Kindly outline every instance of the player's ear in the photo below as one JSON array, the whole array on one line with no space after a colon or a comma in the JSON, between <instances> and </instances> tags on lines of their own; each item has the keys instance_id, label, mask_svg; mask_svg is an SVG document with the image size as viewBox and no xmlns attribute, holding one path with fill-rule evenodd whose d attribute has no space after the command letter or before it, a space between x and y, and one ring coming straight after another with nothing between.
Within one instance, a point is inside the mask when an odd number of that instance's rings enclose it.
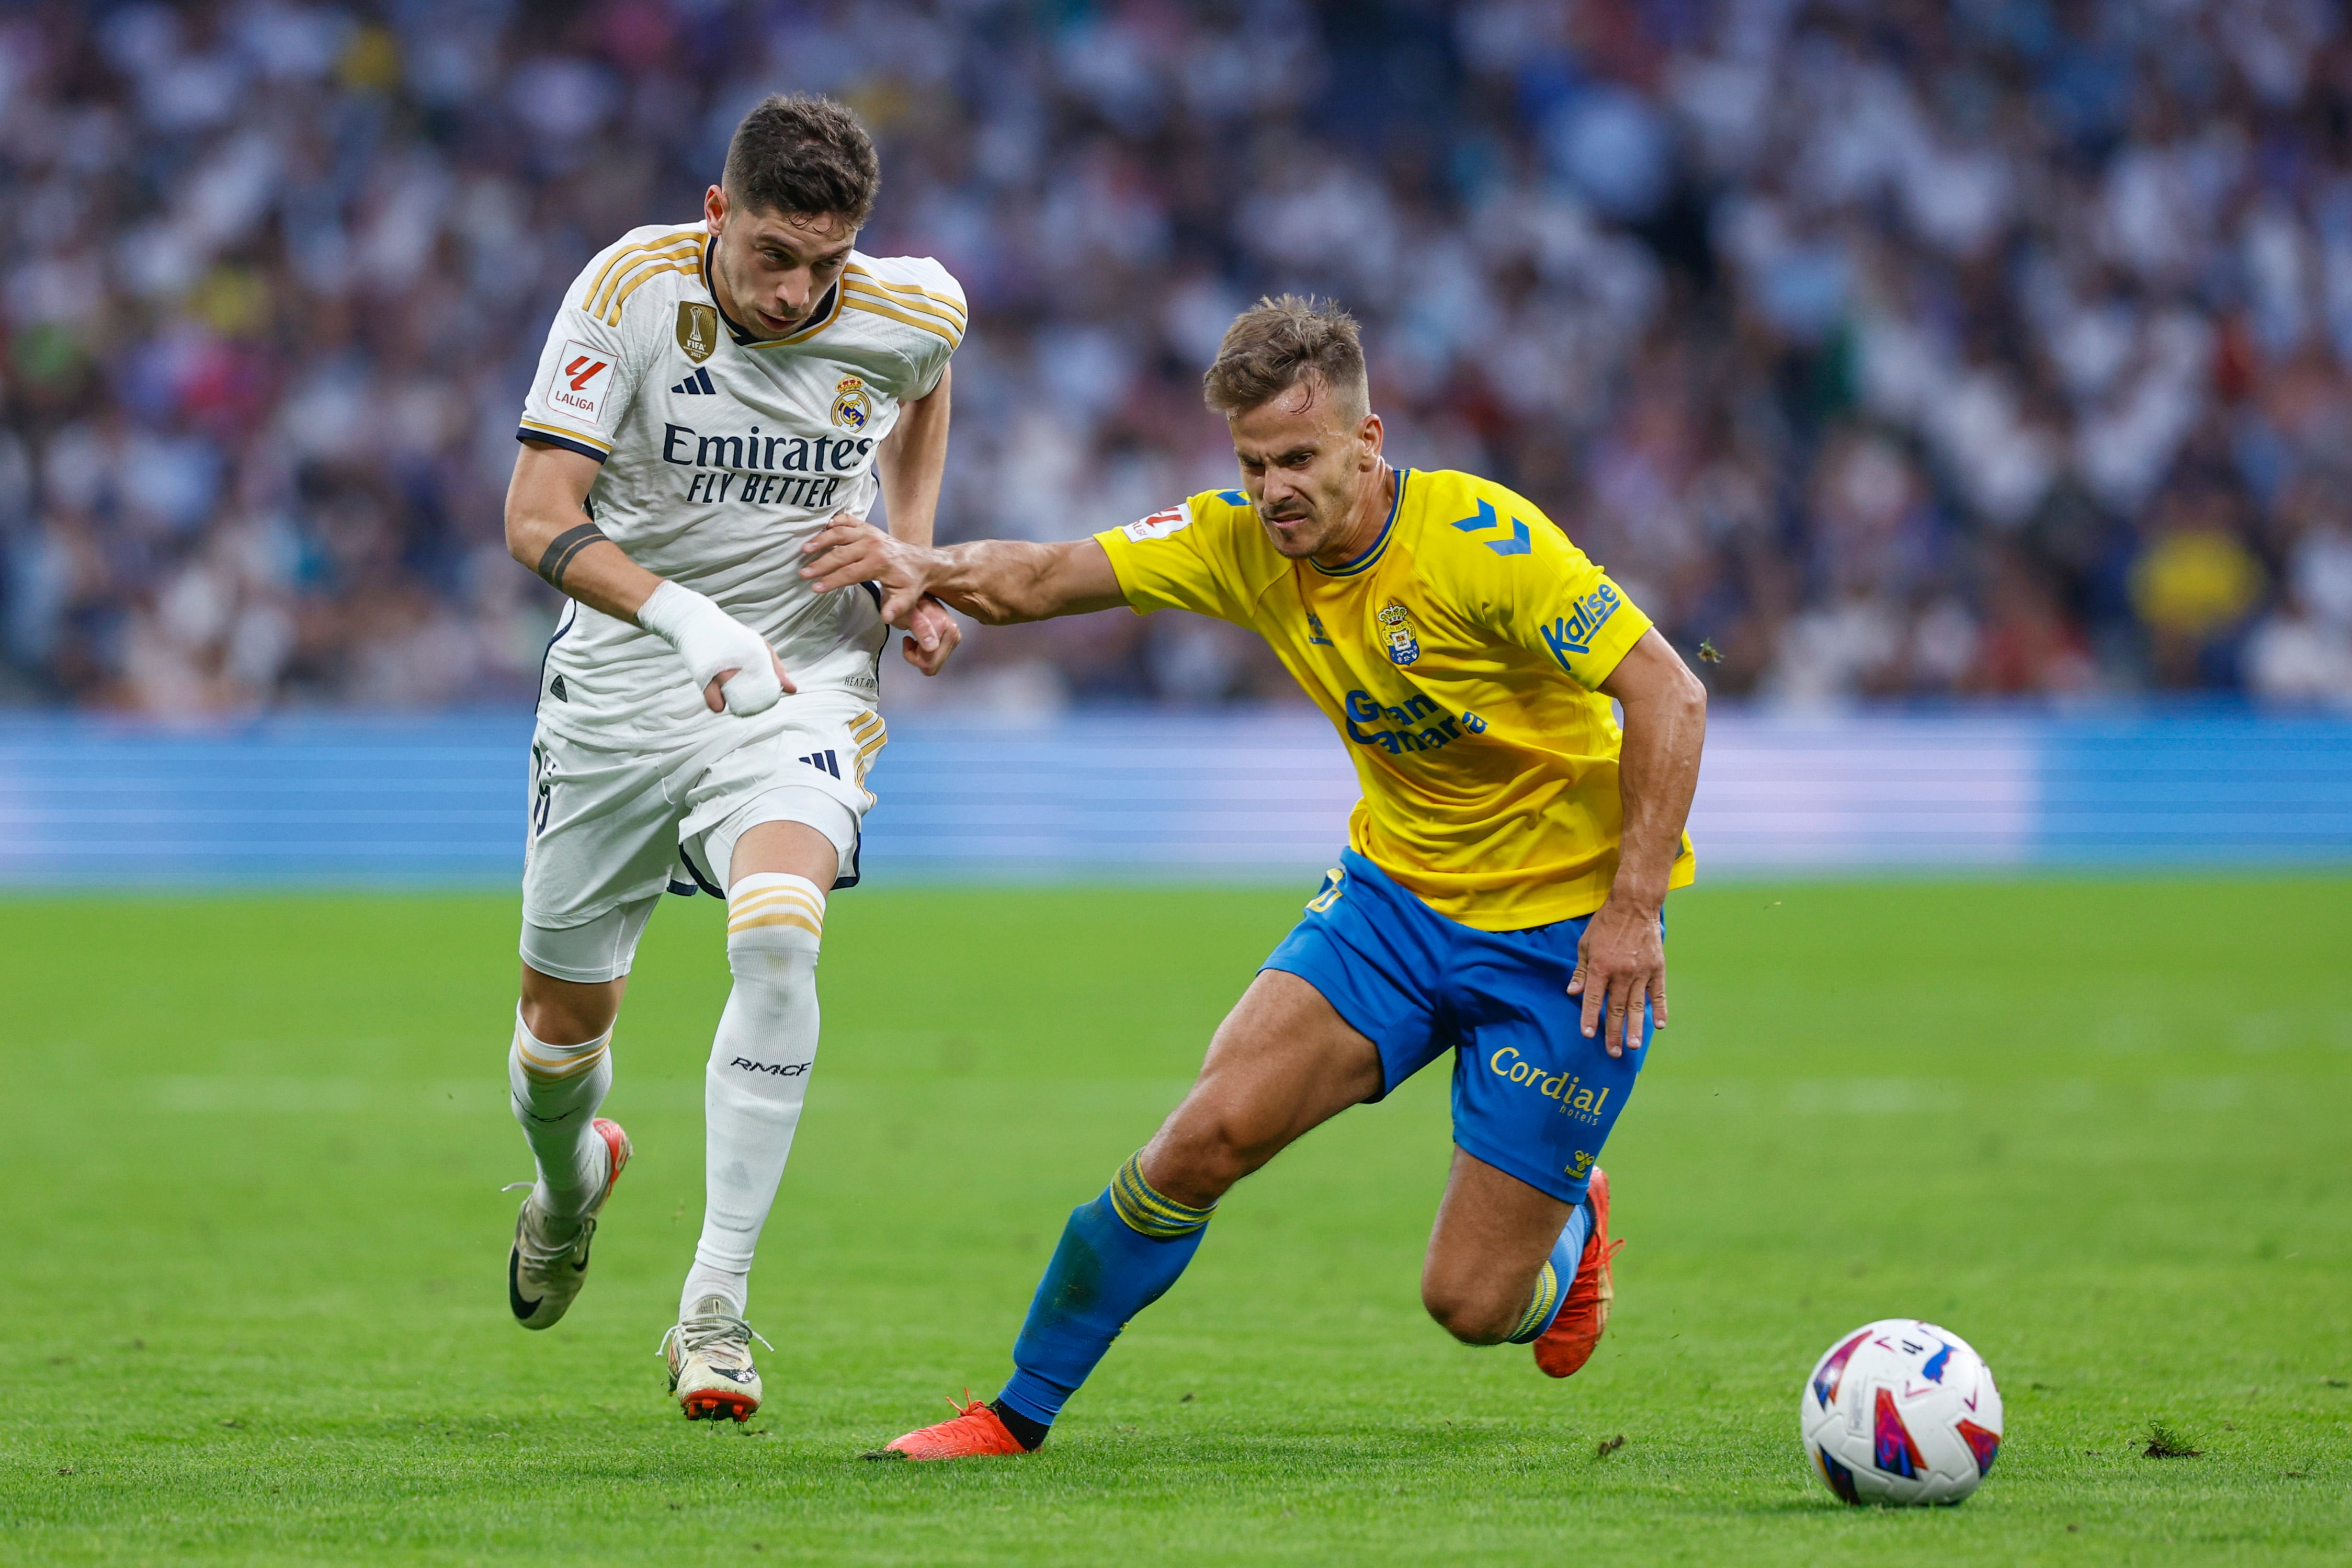
<instances>
[{"instance_id":1,"label":"player's ear","mask_svg":"<svg viewBox=\"0 0 2352 1568\"><path fill-rule=\"evenodd\" d=\"M720 184L713 184L707 188L705 202L706 217L709 229L714 234L721 232L729 209L729 204L726 193Z\"/></svg>"},{"instance_id":2,"label":"player's ear","mask_svg":"<svg viewBox=\"0 0 2352 1568\"><path fill-rule=\"evenodd\" d=\"M1382 448L1384 434L1384 427L1379 415L1367 412L1357 432L1360 447L1360 468L1369 469L1378 459Z\"/></svg>"}]
</instances>

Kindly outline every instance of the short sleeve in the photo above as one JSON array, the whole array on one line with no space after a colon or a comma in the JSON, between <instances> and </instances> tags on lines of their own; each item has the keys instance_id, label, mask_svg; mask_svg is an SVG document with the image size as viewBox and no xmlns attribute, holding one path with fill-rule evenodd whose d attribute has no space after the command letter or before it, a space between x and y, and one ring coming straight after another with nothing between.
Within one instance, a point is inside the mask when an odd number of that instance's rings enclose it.
<instances>
[{"instance_id":1,"label":"short sleeve","mask_svg":"<svg viewBox=\"0 0 2352 1568\"><path fill-rule=\"evenodd\" d=\"M968 326L968 307L963 289L943 265L929 258L874 258L859 255L852 260L840 283L850 306L908 330L894 340L908 367L903 379L890 390L902 402L917 401L936 390Z\"/></svg>"},{"instance_id":2,"label":"short sleeve","mask_svg":"<svg viewBox=\"0 0 2352 1568\"><path fill-rule=\"evenodd\" d=\"M968 324L968 308L961 286L943 266L926 257L914 263L911 286L920 294L922 313L939 325L920 336L918 357L912 373L910 397L918 400L936 390Z\"/></svg>"},{"instance_id":3,"label":"short sleeve","mask_svg":"<svg viewBox=\"0 0 2352 1568\"><path fill-rule=\"evenodd\" d=\"M598 275L608 268L602 255L571 285L550 329L517 431L520 440L543 442L604 460L612 449L615 435L637 390L639 364L628 350L626 320L619 308L599 313L585 307Z\"/></svg>"},{"instance_id":4,"label":"short sleeve","mask_svg":"<svg viewBox=\"0 0 2352 1568\"><path fill-rule=\"evenodd\" d=\"M1543 515L1519 501L1525 511L1501 521L1505 534L1487 546L1494 562L1480 563L1489 578L1491 628L1498 636L1551 661L1585 689L1596 690L1653 624L1598 565ZM1506 553L1496 546L1524 543L1525 549Z\"/></svg>"},{"instance_id":5,"label":"short sleeve","mask_svg":"<svg viewBox=\"0 0 2352 1568\"><path fill-rule=\"evenodd\" d=\"M1166 608L1181 608L1231 621L1245 622L1254 596L1240 581L1240 564L1230 546L1223 510L1213 491L1138 521L1095 535L1108 556L1128 604L1140 614Z\"/></svg>"}]
</instances>

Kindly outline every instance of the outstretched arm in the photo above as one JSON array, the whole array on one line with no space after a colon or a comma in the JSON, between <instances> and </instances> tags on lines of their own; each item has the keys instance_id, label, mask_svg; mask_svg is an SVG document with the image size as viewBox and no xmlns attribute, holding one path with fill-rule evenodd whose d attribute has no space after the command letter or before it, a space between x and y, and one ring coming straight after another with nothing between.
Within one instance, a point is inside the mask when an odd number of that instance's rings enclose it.
<instances>
[{"instance_id":1,"label":"outstretched arm","mask_svg":"<svg viewBox=\"0 0 2352 1568\"><path fill-rule=\"evenodd\" d=\"M803 547L808 558L802 574L822 593L866 581L882 584L885 594L884 615L895 623L927 593L991 626L1032 621L1123 605L1127 601L1103 546L1092 537L1061 543L986 541L943 548L929 548L893 539L860 522L838 519Z\"/></svg>"},{"instance_id":2,"label":"outstretched arm","mask_svg":"<svg viewBox=\"0 0 2352 1568\"><path fill-rule=\"evenodd\" d=\"M1641 1045L1643 1001L1651 1003L1656 1027L1666 1026L1667 1006L1660 914L1695 791L1705 731L1706 689L1656 629L1650 629L1630 649L1600 688L1622 706L1624 717L1618 778L1622 811L1618 868L1607 900L1587 925L1569 992L1583 998L1581 1030L1590 1037L1600 1022L1602 1040L1612 1057Z\"/></svg>"},{"instance_id":3,"label":"outstretched arm","mask_svg":"<svg viewBox=\"0 0 2352 1568\"><path fill-rule=\"evenodd\" d=\"M583 505L600 468L594 458L551 444L522 443L505 506L505 532L510 553L562 593L596 610L653 631L677 650L711 710L750 714L772 707L782 693L796 689L765 641L705 596L660 577L636 563L604 533Z\"/></svg>"}]
</instances>

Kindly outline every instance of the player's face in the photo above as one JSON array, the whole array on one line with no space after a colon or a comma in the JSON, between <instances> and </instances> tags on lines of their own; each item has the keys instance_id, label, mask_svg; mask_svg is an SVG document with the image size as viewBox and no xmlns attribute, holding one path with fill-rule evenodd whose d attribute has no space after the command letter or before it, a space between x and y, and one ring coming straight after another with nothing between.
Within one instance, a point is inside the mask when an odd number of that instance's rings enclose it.
<instances>
[{"instance_id":1,"label":"player's face","mask_svg":"<svg viewBox=\"0 0 2352 1568\"><path fill-rule=\"evenodd\" d=\"M1287 558L1325 557L1346 559L1364 526L1366 484L1378 474L1382 426L1377 415L1353 416L1318 380L1309 377L1263 404L1228 418L1244 488L1275 549Z\"/></svg>"},{"instance_id":2,"label":"player's face","mask_svg":"<svg viewBox=\"0 0 2352 1568\"><path fill-rule=\"evenodd\" d=\"M856 232L840 215L777 214L730 202L723 188L713 184L706 195L708 225L719 239L714 250L714 289L730 316L759 337L782 337L804 327L849 260Z\"/></svg>"}]
</instances>

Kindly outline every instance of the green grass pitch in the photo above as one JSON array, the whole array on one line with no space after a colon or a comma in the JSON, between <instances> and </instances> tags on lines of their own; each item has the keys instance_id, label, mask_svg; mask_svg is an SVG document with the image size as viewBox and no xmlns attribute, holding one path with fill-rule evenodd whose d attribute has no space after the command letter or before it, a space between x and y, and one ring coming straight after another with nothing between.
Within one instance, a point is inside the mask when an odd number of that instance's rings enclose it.
<instances>
[{"instance_id":1,"label":"green grass pitch","mask_svg":"<svg viewBox=\"0 0 2352 1568\"><path fill-rule=\"evenodd\" d=\"M0 903L0 1562L730 1563L2343 1563L2352 1535L2352 880L2315 878L1716 886L1672 905L1675 1020L1608 1150L1623 1254L1615 1327L1582 1375L1552 1384L1517 1350L1456 1347L1421 1314L1416 1273L1447 1156L1444 1071L1319 1131L1228 1199L1191 1275L1131 1328L1040 1455L949 1468L860 1463L859 1453L1003 1378L1010 1339L1058 1228L1174 1103L1211 1028L1310 890L861 890L837 899L823 977L827 1033L802 1134L752 1287L771 1403L746 1429L684 1423L663 1397L656 1353L699 1220L699 1068L726 982L716 905L673 901L653 926L617 1039L613 1112L636 1141L579 1307L545 1336L508 1321L501 1273L524 1153L502 1088L515 935L510 896L24 899ZM1964 1509L1889 1513L1838 1507L1806 1470L1795 1435L1799 1383L1841 1330L1896 1313L1943 1321L1986 1354L2007 1397L2008 1441L1990 1481ZM2152 1419L2201 1454L2143 1458Z\"/></svg>"}]
</instances>

